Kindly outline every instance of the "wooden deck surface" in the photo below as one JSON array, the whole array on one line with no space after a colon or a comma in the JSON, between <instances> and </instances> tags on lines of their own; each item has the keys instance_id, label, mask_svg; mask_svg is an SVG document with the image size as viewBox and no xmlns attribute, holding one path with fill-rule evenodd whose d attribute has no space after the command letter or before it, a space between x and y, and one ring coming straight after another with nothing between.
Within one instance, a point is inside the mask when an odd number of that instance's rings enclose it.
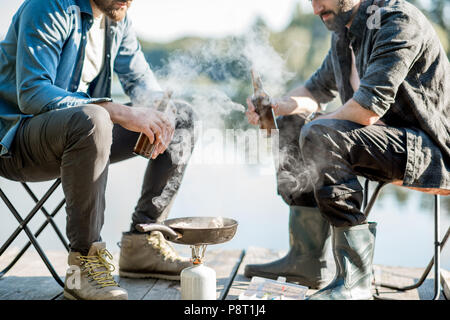
<instances>
[{"instance_id":1,"label":"wooden deck surface","mask_svg":"<svg viewBox=\"0 0 450 320\"><path fill-rule=\"evenodd\" d=\"M62 299L62 289L51 276L41 259L34 250L30 249L22 258L0 281L0 300L43 300ZM283 256L284 252L252 247L245 250L214 250L214 248L208 248L206 254L206 265L214 269L217 275L217 299L234 300L246 289L251 279L244 277L243 273L246 263L262 263L275 260ZM433 288L434 282L432 272L420 288L404 292L380 287L377 283L384 282L405 286L415 283L422 274L424 269L374 265L374 278L373 293L387 299L410 300L425 300L433 298ZM130 300L177 300L181 298L179 281L171 281L152 279L128 279L118 277L117 267L113 274L122 287L128 290ZM47 252L48 257L60 276L64 277L67 266L67 253L59 251L57 252ZM450 281L450 272L442 270L443 279L440 300L450 299L449 285ZM0 268L3 269L8 262L14 257L17 251L11 250L0 257ZM114 265L117 266L118 258L118 252L114 252ZM188 250L181 250L184 255L188 255ZM307 295L311 294L315 290L308 290Z\"/></svg>"}]
</instances>

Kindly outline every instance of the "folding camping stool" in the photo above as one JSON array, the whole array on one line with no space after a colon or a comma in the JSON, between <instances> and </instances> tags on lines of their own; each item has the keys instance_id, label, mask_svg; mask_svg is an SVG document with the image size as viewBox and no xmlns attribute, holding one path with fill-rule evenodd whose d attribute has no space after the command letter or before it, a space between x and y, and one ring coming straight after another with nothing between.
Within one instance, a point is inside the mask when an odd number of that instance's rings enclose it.
<instances>
[{"instance_id":1,"label":"folding camping stool","mask_svg":"<svg viewBox=\"0 0 450 320\"><path fill-rule=\"evenodd\" d=\"M439 241L440 225L440 196L434 193L434 254L424 272L418 281L414 284L409 286L401 287L385 283L379 283L380 286L396 290L403 291L411 290L420 287L426 279L434 264L434 295L433 300L439 299L441 290L440 279L441 281L440 266L440 254L447 241L450 234L450 227L448 227L446 232L441 241ZM368 178L365 182L363 206L365 215L367 218L381 190L387 183L383 182L379 182L368 202L369 188L369 181ZM373 295L375 299L384 299L377 295Z\"/></svg>"},{"instance_id":2,"label":"folding camping stool","mask_svg":"<svg viewBox=\"0 0 450 320\"><path fill-rule=\"evenodd\" d=\"M19 225L0 249L0 257L23 230L30 240L15 257L9 265L0 272L0 279L12 268L32 244L47 267L53 277L60 286L64 288L64 283L58 275L39 244L37 238L46 227L50 223L59 238L68 252L70 247L59 229L53 219L65 203L66 199L63 199L53 211L49 214L47 210L44 208L44 204L58 187L61 183L61 179L59 177L52 185L41 199L39 200L25 182L21 182L22 185L36 204L24 219L20 215L9 200L1 188L0 189L0 196L6 205L19 223ZM39 210L42 211L46 218L46 220L34 234L30 231L27 225Z\"/></svg>"}]
</instances>

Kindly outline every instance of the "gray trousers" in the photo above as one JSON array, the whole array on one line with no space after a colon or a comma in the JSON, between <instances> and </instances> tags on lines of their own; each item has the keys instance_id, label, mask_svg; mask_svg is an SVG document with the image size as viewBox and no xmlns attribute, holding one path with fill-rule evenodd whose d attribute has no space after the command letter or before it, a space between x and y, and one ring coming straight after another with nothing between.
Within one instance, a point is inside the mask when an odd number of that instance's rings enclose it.
<instances>
[{"instance_id":1,"label":"gray trousers","mask_svg":"<svg viewBox=\"0 0 450 320\"><path fill-rule=\"evenodd\" d=\"M66 199L67 222L66 233L72 250L86 255L92 243L101 240L100 232L104 222L105 196L109 164L133 157L133 148L139 135L111 122L109 114L104 108L96 105L86 105L46 112L27 119L22 123L16 135L11 149L13 156L9 158L0 158L0 175L11 180L29 182L46 181L61 177L63 191ZM131 232L136 224L164 220L177 191L185 170L186 163L173 163L169 150L182 140L176 133L193 130L193 111L187 103L177 102L177 119L174 139L168 149L154 160L150 160L143 178L142 193L132 216ZM152 199L161 195L165 191L165 206L155 206ZM165 190L168 181L176 181L175 186ZM189 151L192 152L194 140Z\"/></svg>"},{"instance_id":2,"label":"gray trousers","mask_svg":"<svg viewBox=\"0 0 450 320\"><path fill-rule=\"evenodd\" d=\"M403 179L406 165L406 133L404 129L377 125L363 126L350 121L340 120L319 119L306 124L304 118L298 115L278 118L280 142L280 163L277 174L278 182L278 191L288 205L318 206L322 214L336 227L357 225L362 223L367 219L361 211L363 195L363 189L356 176L362 176L372 180L389 182Z\"/></svg>"}]
</instances>

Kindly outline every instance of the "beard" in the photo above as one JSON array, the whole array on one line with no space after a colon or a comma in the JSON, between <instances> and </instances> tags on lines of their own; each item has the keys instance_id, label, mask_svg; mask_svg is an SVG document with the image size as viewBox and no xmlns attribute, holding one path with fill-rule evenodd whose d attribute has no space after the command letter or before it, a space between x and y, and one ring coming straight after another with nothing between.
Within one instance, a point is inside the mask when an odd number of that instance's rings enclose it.
<instances>
[{"instance_id":1,"label":"beard","mask_svg":"<svg viewBox=\"0 0 450 320\"><path fill-rule=\"evenodd\" d=\"M100 10L107 16L111 19L117 22L118 21L122 20L126 15L128 9L131 4L132 0L93 0L93 1ZM128 5L125 7L121 7L117 8L115 5L119 4L118 3Z\"/></svg>"},{"instance_id":2,"label":"beard","mask_svg":"<svg viewBox=\"0 0 450 320\"><path fill-rule=\"evenodd\" d=\"M337 5L337 9L335 11L331 10L326 11L321 14L321 18L326 27L331 31L335 31L338 32L344 29L351 19L353 15L354 10L353 1L351 0L339 0ZM329 13L332 17L324 21L322 16Z\"/></svg>"}]
</instances>

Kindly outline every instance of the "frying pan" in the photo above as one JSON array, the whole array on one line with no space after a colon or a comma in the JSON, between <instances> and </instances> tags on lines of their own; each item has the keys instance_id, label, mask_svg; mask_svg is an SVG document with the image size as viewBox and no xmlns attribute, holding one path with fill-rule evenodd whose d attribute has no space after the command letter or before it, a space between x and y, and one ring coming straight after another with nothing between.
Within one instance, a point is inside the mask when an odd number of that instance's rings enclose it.
<instances>
[{"instance_id":1,"label":"frying pan","mask_svg":"<svg viewBox=\"0 0 450 320\"><path fill-rule=\"evenodd\" d=\"M136 225L136 229L141 232L160 231L166 239L172 242L180 244L193 245L200 245L219 244L230 240L234 237L238 225L237 221L229 218L207 217L185 217L166 220L161 224L154 223L148 224L140 224Z\"/></svg>"}]
</instances>

